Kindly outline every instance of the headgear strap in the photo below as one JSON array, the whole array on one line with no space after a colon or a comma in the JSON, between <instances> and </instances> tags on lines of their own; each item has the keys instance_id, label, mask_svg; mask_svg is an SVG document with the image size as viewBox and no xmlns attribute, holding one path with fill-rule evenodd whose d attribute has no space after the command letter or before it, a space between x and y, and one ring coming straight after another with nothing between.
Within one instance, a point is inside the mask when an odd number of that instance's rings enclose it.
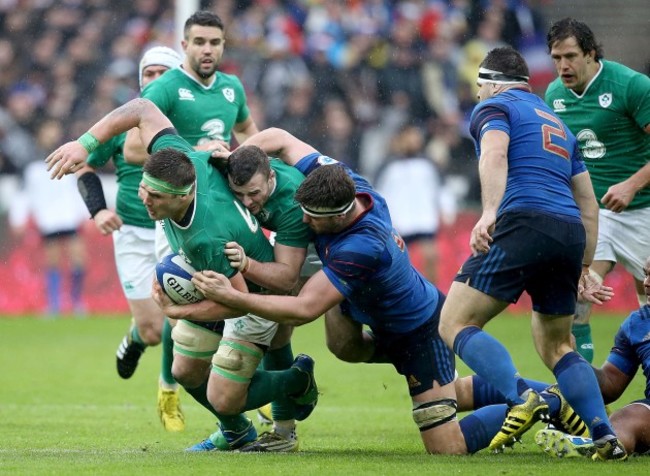
<instances>
[{"instance_id":1,"label":"headgear strap","mask_svg":"<svg viewBox=\"0 0 650 476\"><path fill-rule=\"evenodd\" d=\"M338 208L326 207L308 207L302 204L300 206L302 210L306 215L317 218L326 217L336 216L340 215L345 214L351 210L355 202L354 199L349 203Z\"/></svg>"},{"instance_id":2,"label":"headgear strap","mask_svg":"<svg viewBox=\"0 0 650 476\"><path fill-rule=\"evenodd\" d=\"M529 77L522 75L510 75L500 72L481 67L479 68L477 84L481 85L487 82L491 82L497 84L524 84L528 83Z\"/></svg>"}]
</instances>

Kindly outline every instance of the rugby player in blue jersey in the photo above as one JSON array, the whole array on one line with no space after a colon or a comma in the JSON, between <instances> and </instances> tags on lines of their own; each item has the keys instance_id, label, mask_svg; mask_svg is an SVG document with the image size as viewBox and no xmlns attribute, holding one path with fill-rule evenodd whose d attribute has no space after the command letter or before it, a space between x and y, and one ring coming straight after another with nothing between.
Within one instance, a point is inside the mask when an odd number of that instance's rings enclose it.
<instances>
[{"instance_id":1,"label":"rugby player in blue jersey","mask_svg":"<svg viewBox=\"0 0 650 476\"><path fill-rule=\"evenodd\" d=\"M484 407L458 422L454 375L454 355L438 335L438 322L444 296L412 266L404 242L393 227L385 200L375 192L367 181L336 160L320 155L314 148L281 129L268 129L248 139L243 145L254 145L294 166L306 176L295 196L303 211L303 219L315 233L315 246L324 267L310 278L297 296L262 296L252 299L232 287L225 276L210 271L196 273L193 281L209 299L282 323L297 325L307 324L325 313L327 345L338 358L350 362L390 362L406 380L413 405L413 418L419 429L426 450L431 453L461 454L472 453L486 447L499 429L507 407L503 405ZM371 332L363 331L364 324Z\"/></svg>"},{"instance_id":2,"label":"rugby player in blue jersey","mask_svg":"<svg viewBox=\"0 0 650 476\"><path fill-rule=\"evenodd\" d=\"M614 339L614 344L606 361L601 368L594 369L602 393L606 402L612 402L620 398L629 385L640 367L646 380L644 398L631 402L610 415L611 423L626 451L630 454L650 454L650 380L650 305L647 300L650 296L650 258L647 258L644 267L645 278L643 282L646 296L646 304L630 314L620 327ZM548 453L558 457L588 456L594 453L594 445L592 439L576 437L550 428L538 432L535 438L538 445Z\"/></svg>"},{"instance_id":3,"label":"rugby player in blue jersey","mask_svg":"<svg viewBox=\"0 0 650 476\"><path fill-rule=\"evenodd\" d=\"M588 270L594 255L598 224L598 207L588 173L579 153L575 137L541 99L530 92L528 67L522 56L511 47L492 49L481 64L478 75L479 101L470 119L470 130L476 143L482 189L483 213L471 233L470 246L473 254L463 265L452 285L441 313L440 334L469 367L502 393L508 401L509 409L502 427L490 444L490 448L497 449L522 434L549 411L547 402L522 379L505 347L482 329L485 325L526 291L531 296L533 337L537 351L548 368L552 370L562 394L588 426L597 448L596 458L621 461L628 456L610 424L596 378L590 366L571 346L571 327L579 285L589 285Z\"/></svg>"}]
</instances>

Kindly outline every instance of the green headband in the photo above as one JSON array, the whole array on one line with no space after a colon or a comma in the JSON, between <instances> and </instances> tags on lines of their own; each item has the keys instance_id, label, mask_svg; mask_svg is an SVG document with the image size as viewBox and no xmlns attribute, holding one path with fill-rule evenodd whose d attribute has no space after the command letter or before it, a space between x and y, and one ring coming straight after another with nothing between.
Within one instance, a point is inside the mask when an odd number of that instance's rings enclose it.
<instances>
[{"instance_id":1,"label":"green headband","mask_svg":"<svg viewBox=\"0 0 650 476\"><path fill-rule=\"evenodd\" d=\"M152 176L146 172L143 172L142 183L160 192L176 195L186 195L192 190L193 183L189 184L185 186L175 186L163 180L158 179Z\"/></svg>"}]
</instances>

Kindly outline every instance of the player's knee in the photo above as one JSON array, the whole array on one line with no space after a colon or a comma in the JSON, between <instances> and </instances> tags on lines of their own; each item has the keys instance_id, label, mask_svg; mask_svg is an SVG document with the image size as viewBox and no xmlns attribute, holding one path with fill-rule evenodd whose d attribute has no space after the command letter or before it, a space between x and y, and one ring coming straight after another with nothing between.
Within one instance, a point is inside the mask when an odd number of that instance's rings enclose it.
<instances>
[{"instance_id":1,"label":"player's knee","mask_svg":"<svg viewBox=\"0 0 650 476\"><path fill-rule=\"evenodd\" d=\"M356 340L344 339L337 340L331 339L327 339L327 346L331 353L344 362L354 363L363 362L361 347L362 343L361 340L357 341Z\"/></svg>"},{"instance_id":2,"label":"player's knee","mask_svg":"<svg viewBox=\"0 0 650 476\"><path fill-rule=\"evenodd\" d=\"M437 427L443 424L456 419L457 409L457 402L453 399L443 398L421 403L413 408L412 417L421 432Z\"/></svg>"},{"instance_id":3,"label":"player's knee","mask_svg":"<svg viewBox=\"0 0 650 476\"><path fill-rule=\"evenodd\" d=\"M451 323L449 320L445 319L443 322L442 318L439 323L438 331L440 336L447 345L448 347L453 348L454 341L458 331Z\"/></svg>"},{"instance_id":4,"label":"player's knee","mask_svg":"<svg viewBox=\"0 0 650 476\"><path fill-rule=\"evenodd\" d=\"M175 358L172 365L172 374L175 380L182 386L187 389L191 389L196 388L203 384L208 378L209 362L179 356Z\"/></svg>"},{"instance_id":5,"label":"player's knee","mask_svg":"<svg viewBox=\"0 0 650 476\"><path fill-rule=\"evenodd\" d=\"M242 345L236 342L223 340L217 351L212 358L212 371L222 377L232 381L245 384L249 383L257 368L264 354L259 350Z\"/></svg>"}]
</instances>

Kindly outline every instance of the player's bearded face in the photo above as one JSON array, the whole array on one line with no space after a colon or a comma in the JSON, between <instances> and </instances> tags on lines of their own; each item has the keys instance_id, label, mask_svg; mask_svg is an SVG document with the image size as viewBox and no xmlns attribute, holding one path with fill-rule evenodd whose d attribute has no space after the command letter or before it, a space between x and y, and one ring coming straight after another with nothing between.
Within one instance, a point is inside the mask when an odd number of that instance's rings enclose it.
<instances>
[{"instance_id":1,"label":"player's bearded face","mask_svg":"<svg viewBox=\"0 0 650 476\"><path fill-rule=\"evenodd\" d=\"M216 71L224 51L225 41L222 30L219 28L195 25L190 28L187 40L183 42L185 52L189 66L200 78L205 79L210 78Z\"/></svg>"}]
</instances>

